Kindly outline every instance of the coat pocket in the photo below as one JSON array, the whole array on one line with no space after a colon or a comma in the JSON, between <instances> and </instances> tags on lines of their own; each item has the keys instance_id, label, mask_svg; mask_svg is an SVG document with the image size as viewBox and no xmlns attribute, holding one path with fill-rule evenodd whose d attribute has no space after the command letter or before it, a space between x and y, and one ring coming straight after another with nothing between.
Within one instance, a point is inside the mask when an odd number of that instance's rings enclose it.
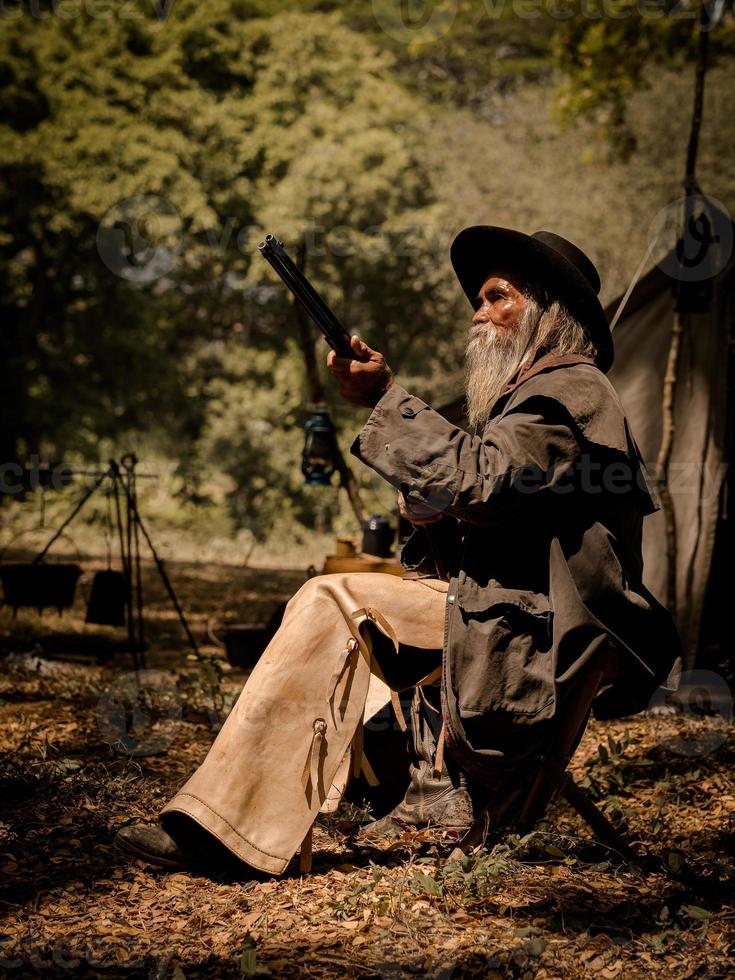
<instances>
[{"instance_id":1,"label":"coat pocket","mask_svg":"<svg viewBox=\"0 0 735 980\"><path fill-rule=\"evenodd\" d=\"M486 714L505 716L514 724L539 721L552 715L555 697L555 677L552 650L552 613L548 598L544 594L492 587L458 597L463 624L453 638L454 676L461 716L467 720Z\"/></svg>"}]
</instances>

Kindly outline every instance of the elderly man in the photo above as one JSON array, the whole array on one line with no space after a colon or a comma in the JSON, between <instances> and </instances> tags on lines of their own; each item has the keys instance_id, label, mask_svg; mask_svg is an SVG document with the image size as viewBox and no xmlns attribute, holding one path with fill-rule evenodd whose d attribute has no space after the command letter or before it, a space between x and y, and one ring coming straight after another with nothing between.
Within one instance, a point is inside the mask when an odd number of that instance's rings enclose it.
<instances>
[{"instance_id":1,"label":"elderly man","mask_svg":"<svg viewBox=\"0 0 735 980\"><path fill-rule=\"evenodd\" d=\"M256 667L204 762L162 811L162 826L125 828L118 836L119 845L139 857L170 867L191 865L214 842L252 867L278 875L306 840L317 813L336 807L351 772L373 779L372 767L363 750L363 723L386 690L418 689L411 714L413 761L405 800L364 832L367 837L407 824L467 827L480 794L533 772L587 665L605 650L606 676L594 705L599 718L640 711L677 661L679 644L671 619L642 584L641 523L655 509L632 434L614 390L605 377L614 357L611 333L598 299L599 278L591 261L573 244L550 232L527 234L481 225L460 232L450 251L455 272L475 311L466 348L466 399L473 435L455 426L397 384L383 356L353 337L354 360L328 355L343 398L373 410L351 451L398 490L401 510L417 527L402 556L408 570L404 576L350 573L313 578L290 601L281 627ZM437 555L449 581L437 575Z\"/></svg>"}]
</instances>

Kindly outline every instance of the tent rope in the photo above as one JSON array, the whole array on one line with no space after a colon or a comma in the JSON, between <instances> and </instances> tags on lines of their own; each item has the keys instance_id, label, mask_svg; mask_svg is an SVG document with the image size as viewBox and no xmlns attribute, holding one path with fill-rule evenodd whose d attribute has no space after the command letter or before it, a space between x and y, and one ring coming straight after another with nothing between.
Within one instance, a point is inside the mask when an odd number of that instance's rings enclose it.
<instances>
[{"instance_id":1,"label":"tent rope","mask_svg":"<svg viewBox=\"0 0 735 980\"><path fill-rule=\"evenodd\" d=\"M647 265L654 248L660 237L662 228L657 233L651 240L648 247L639 264L622 298L610 323L610 331L613 332L642 274L644 269Z\"/></svg>"}]
</instances>

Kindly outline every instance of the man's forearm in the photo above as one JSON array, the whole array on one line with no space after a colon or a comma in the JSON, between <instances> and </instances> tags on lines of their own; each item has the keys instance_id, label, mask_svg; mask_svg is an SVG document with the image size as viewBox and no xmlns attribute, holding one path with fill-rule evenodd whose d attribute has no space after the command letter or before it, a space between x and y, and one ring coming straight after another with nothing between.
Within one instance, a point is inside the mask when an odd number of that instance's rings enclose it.
<instances>
[{"instance_id":1,"label":"man's forearm","mask_svg":"<svg viewBox=\"0 0 735 980\"><path fill-rule=\"evenodd\" d=\"M503 522L521 511L526 514L533 495L563 477L580 453L579 444L566 423L553 424L534 412L518 410L487 426L483 438L471 435L448 421L398 384L394 384L378 402L365 426L351 447L352 453L372 468L407 497L411 496L437 511L469 523L488 525Z\"/></svg>"}]
</instances>

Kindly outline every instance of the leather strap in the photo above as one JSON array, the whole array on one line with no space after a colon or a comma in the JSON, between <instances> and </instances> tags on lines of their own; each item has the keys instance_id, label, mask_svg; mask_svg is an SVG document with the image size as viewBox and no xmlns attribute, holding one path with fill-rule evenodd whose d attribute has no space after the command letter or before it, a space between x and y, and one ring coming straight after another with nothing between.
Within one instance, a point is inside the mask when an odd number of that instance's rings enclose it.
<instances>
[{"instance_id":1,"label":"leather strap","mask_svg":"<svg viewBox=\"0 0 735 980\"><path fill-rule=\"evenodd\" d=\"M408 728L403 711L402 706L398 692L391 689L390 695L391 699L391 704L393 708L399 727L402 732L406 732Z\"/></svg>"},{"instance_id":2,"label":"leather strap","mask_svg":"<svg viewBox=\"0 0 735 980\"><path fill-rule=\"evenodd\" d=\"M445 733L445 726L443 722L438 739L434 759L433 776L437 779L441 777L443 771L444 763Z\"/></svg>"},{"instance_id":3,"label":"leather strap","mask_svg":"<svg viewBox=\"0 0 735 980\"><path fill-rule=\"evenodd\" d=\"M322 718L314 719L313 726L314 731L302 774L302 786L309 797L315 792L319 793L320 782L319 777L319 766L322 746L327 727L326 721ZM324 801L320 797L320 802Z\"/></svg>"}]
</instances>

